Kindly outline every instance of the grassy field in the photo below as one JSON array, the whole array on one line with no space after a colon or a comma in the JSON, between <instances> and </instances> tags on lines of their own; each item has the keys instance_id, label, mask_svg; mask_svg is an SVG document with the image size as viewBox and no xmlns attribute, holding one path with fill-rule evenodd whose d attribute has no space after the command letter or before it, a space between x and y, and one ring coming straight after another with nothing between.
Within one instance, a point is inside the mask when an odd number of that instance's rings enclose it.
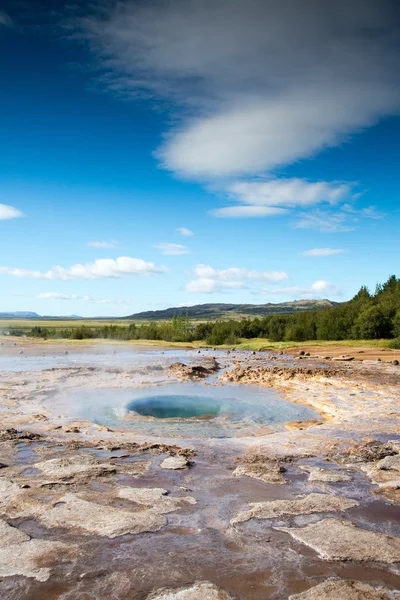
<instances>
[{"instance_id":1,"label":"grassy field","mask_svg":"<svg viewBox=\"0 0 400 600\"><path fill-rule=\"evenodd\" d=\"M317 347L334 346L346 348L361 347L374 348L378 349L387 347L390 340L360 340L326 341L313 340L301 342L271 342L265 338L254 338L252 339L241 339L235 347L245 350L282 350L290 348L300 348L306 346L313 346ZM127 327L133 321L127 321L100 319L48 319L44 320L38 319L5 319L0 321L0 333L5 334L19 328L27 333L35 326L45 327L53 329L67 329L74 328L84 325L88 327L96 327L115 324L121 327ZM205 343L201 341L191 342L169 342L153 340L136 340L124 341L107 339L107 344L127 344L148 347L167 347L196 348L205 347ZM30 343L41 344L77 344L81 345L104 344L104 339L98 339L74 340L53 338L46 340L38 338L30 338ZM220 348L230 348L233 346L225 344Z\"/></svg>"},{"instance_id":2,"label":"grassy field","mask_svg":"<svg viewBox=\"0 0 400 600\"><path fill-rule=\"evenodd\" d=\"M65 329L78 327L84 325L90 327L98 327L100 326L117 324L121 326L128 326L131 321L108 320L94 319L63 319L53 319L0 319L0 331L3 331L14 328L20 328L26 331L31 329L36 326L54 329Z\"/></svg>"}]
</instances>

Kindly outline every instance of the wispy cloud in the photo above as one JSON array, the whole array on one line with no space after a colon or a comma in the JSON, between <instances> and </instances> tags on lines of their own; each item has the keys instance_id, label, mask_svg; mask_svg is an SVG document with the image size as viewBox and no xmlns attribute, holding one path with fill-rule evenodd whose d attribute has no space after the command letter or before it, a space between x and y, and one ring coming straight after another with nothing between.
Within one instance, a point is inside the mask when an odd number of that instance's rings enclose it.
<instances>
[{"instance_id":1,"label":"wispy cloud","mask_svg":"<svg viewBox=\"0 0 400 600\"><path fill-rule=\"evenodd\" d=\"M0 204L0 220L5 220L19 217L23 216L23 213L17 209L11 206L3 204Z\"/></svg>"},{"instance_id":2,"label":"wispy cloud","mask_svg":"<svg viewBox=\"0 0 400 600\"><path fill-rule=\"evenodd\" d=\"M193 293L213 293L223 291L238 289L247 289L249 282L260 281L271 283L287 280L289 277L287 273L283 271L258 271L234 267L226 269L216 269L208 265L200 264L192 271L196 278L185 285L185 291Z\"/></svg>"},{"instance_id":3,"label":"wispy cloud","mask_svg":"<svg viewBox=\"0 0 400 600\"><path fill-rule=\"evenodd\" d=\"M379 212L373 207L369 207L362 209L358 209L350 204L345 204L334 209L316 209L310 212L301 212L293 223L293 228L308 229L316 229L324 233L336 233L352 231L364 220L369 219L377 220L383 218L385 215Z\"/></svg>"},{"instance_id":4,"label":"wispy cloud","mask_svg":"<svg viewBox=\"0 0 400 600\"><path fill-rule=\"evenodd\" d=\"M156 248L160 250L162 254L167 255L179 255L186 254L189 252L187 247L185 245L173 243L159 243L155 245L155 249Z\"/></svg>"},{"instance_id":5,"label":"wispy cloud","mask_svg":"<svg viewBox=\"0 0 400 600\"><path fill-rule=\"evenodd\" d=\"M76 300L88 302L98 304L108 304L121 306L125 305L127 306L131 303L127 301L119 299L103 299L95 298L88 296L83 296L72 294L67 294L55 292L44 292L46 293L41 293L36 296L37 299L62 300Z\"/></svg>"},{"instance_id":6,"label":"wispy cloud","mask_svg":"<svg viewBox=\"0 0 400 600\"><path fill-rule=\"evenodd\" d=\"M316 248L308 250L302 252L301 254L302 256L315 257L323 257L336 255L345 253L346 251L345 249L323 248Z\"/></svg>"},{"instance_id":7,"label":"wispy cloud","mask_svg":"<svg viewBox=\"0 0 400 600\"><path fill-rule=\"evenodd\" d=\"M194 235L194 232L189 229L185 227L181 227L176 229L176 231L181 235L186 237L190 237Z\"/></svg>"},{"instance_id":8,"label":"wispy cloud","mask_svg":"<svg viewBox=\"0 0 400 600\"><path fill-rule=\"evenodd\" d=\"M119 257L116 259L98 259L91 263L73 265L67 268L60 266L55 266L45 272L34 270L6 267L0 267L0 274L37 279L60 280L87 279L116 278L132 275L151 275L163 273L167 271L166 267L153 265L155 264L138 258L124 257Z\"/></svg>"},{"instance_id":9,"label":"wispy cloud","mask_svg":"<svg viewBox=\"0 0 400 600\"><path fill-rule=\"evenodd\" d=\"M90 247L101 249L110 249L115 248L118 246L118 242L114 241L95 241L87 242L86 245Z\"/></svg>"}]
</instances>

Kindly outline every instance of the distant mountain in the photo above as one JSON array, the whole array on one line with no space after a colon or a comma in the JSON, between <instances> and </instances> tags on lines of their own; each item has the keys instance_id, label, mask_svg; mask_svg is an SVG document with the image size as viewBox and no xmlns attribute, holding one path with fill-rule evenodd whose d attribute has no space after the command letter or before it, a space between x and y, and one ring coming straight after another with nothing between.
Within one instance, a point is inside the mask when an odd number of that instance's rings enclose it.
<instances>
[{"instance_id":1,"label":"distant mountain","mask_svg":"<svg viewBox=\"0 0 400 600\"><path fill-rule=\"evenodd\" d=\"M40 315L34 312L26 311L16 311L14 312L0 312L0 318L4 319L21 318L40 318Z\"/></svg>"},{"instance_id":2,"label":"distant mountain","mask_svg":"<svg viewBox=\"0 0 400 600\"><path fill-rule=\"evenodd\" d=\"M0 312L0 319L38 319L53 320L62 319L60 320L67 319L79 319L83 318L77 315L56 316L52 316L40 315L37 313L29 311L16 311L12 312Z\"/></svg>"},{"instance_id":3,"label":"distant mountain","mask_svg":"<svg viewBox=\"0 0 400 600\"><path fill-rule=\"evenodd\" d=\"M289 302L275 304L271 303L259 305L245 304L226 304L222 303L208 304L203 304L191 306L175 307L162 310L148 311L137 313L123 318L125 319L136 320L167 320L180 315L187 315L194 320L205 320L232 319L244 317L249 317L262 316L274 313L282 313L289 314L301 311L333 306L339 304L326 299L321 300L300 300Z\"/></svg>"}]
</instances>

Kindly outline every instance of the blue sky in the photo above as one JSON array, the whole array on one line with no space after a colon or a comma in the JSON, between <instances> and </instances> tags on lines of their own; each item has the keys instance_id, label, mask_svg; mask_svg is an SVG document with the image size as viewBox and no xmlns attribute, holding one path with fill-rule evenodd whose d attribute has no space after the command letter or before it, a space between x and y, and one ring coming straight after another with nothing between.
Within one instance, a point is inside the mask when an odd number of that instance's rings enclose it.
<instances>
[{"instance_id":1,"label":"blue sky","mask_svg":"<svg viewBox=\"0 0 400 600\"><path fill-rule=\"evenodd\" d=\"M202 2L202 11L194 0L134 1L95 2L89 13L84 2L72 6L62 2L0 2L0 66L2 77L0 100L0 311L29 310L48 315L122 315L169 306L213 302L269 303L302 298L349 299L364 283L371 288L399 271L399 91L398 12L391 2L339 0L327 9L312 0L305 0L301 14L294 0L284 10L271 0L236 1L228 12L226 0Z\"/></svg>"}]
</instances>

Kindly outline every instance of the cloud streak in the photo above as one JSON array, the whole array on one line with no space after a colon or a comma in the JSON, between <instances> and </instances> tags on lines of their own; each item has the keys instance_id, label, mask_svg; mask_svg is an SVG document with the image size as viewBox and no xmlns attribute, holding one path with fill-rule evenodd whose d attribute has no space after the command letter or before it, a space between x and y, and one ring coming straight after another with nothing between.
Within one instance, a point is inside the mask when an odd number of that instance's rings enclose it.
<instances>
[{"instance_id":1,"label":"cloud streak","mask_svg":"<svg viewBox=\"0 0 400 600\"><path fill-rule=\"evenodd\" d=\"M86 243L87 246L100 249L109 249L116 248L119 244L115 241L92 241Z\"/></svg>"},{"instance_id":2,"label":"cloud streak","mask_svg":"<svg viewBox=\"0 0 400 600\"><path fill-rule=\"evenodd\" d=\"M84 301L97 304L101 304L124 305L129 305L130 303L124 300L118 300L93 298L88 296L81 296L73 294L67 294L55 292L44 292L46 293L41 293L36 296L37 299L62 300L75 300Z\"/></svg>"},{"instance_id":3,"label":"cloud streak","mask_svg":"<svg viewBox=\"0 0 400 600\"><path fill-rule=\"evenodd\" d=\"M156 248L160 250L162 254L167 255L179 255L186 254L189 252L187 247L185 245L173 243L159 243L155 245L155 249Z\"/></svg>"},{"instance_id":4,"label":"cloud streak","mask_svg":"<svg viewBox=\"0 0 400 600\"><path fill-rule=\"evenodd\" d=\"M301 254L302 256L311 257L323 257L337 255L345 253L347 251L344 249L322 248L316 248L308 250L302 252Z\"/></svg>"},{"instance_id":5,"label":"cloud streak","mask_svg":"<svg viewBox=\"0 0 400 600\"><path fill-rule=\"evenodd\" d=\"M6 220L15 218L23 216L23 213L17 209L11 206L3 204L0 204L0 220Z\"/></svg>"},{"instance_id":6,"label":"cloud streak","mask_svg":"<svg viewBox=\"0 0 400 600\"><path fill-rule=\"evenodd\" d=\"M26 269L6 267L0 267L0 274L36 279L60 280L118 278L133 275L153 275L163 273L167 271L166 267L153 265L155 264L138 258L124 257L119 257L116 259L98 259L91 263L73 265L67 268L60 266L53 267L46 272Z\"/></svg>"}]
</instances>

